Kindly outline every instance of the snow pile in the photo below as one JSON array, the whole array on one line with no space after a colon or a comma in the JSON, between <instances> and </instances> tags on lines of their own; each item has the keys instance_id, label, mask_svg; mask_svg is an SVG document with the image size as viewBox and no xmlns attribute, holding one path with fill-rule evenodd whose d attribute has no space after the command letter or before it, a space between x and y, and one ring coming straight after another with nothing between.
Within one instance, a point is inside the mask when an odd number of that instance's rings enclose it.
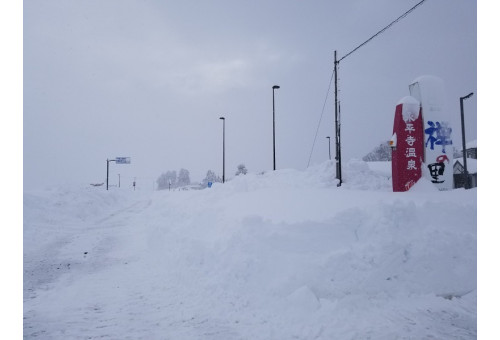
<instances>
[{"instance_id":1,"label":"snow pile","mask_svg":"<svg viewBox=\"0 0 500 340\"><path fill-rule=\"evenodd\" d=\"M432 192L439 191L439 189L430 181L426 178L422 177L417 181L417 183L410 188L411 193L412 192Z\"/></svg>"},{"instance_id":2,"label":"snow pile","mask_svg":"<svg viewBox=\"0 0 500 340\"><path fill-rule=\"evenodd\" d=\"M402 117L405 122L411 120L412 121L418 118L420 113L420 103L418 100L411 96L405 96L399 101L397 105L402 104L403 104L404 111L402 113Z\"/></svg>"},{"instance_id":3,"label":"snow pile","mask_svg":"<svg viewBox=\"0 0 500 340\"><path fill-rule=\"evenodd\" d=\"M334 178L335 170L335 165L331 160L307 169L303 171L292 169L286 169L255 174L250 173L244 176L238 176L226 183L214 183L215 186L223 186L228 191L255 191L261 189L274 189L279 190L284 189L321 188L335 186L339 182Z\"/></svg>"},{"instance_id":4,"label":"snow pile","mask_svg":"<svg viewBox=\"0 0 500 340\"><path fill-rule=\"evenodd\" d=\"M344 168L344 184L337 188L333 162L327 162L304 171L285 170L240 176L231 181L198 191L160 191L148 193L115 189L108 192L101 188L25 193L24 220L25 255L24 266L24 333L26 338L75 339L107 338L122 339L387 339L407 338L476 339L476 190L432 191L420 180L408 193L392 193L387 186L387 176L382 172L372 170L362 162L352 161Z\"/></svg>"},{"instance_id":5,"label":"snow pile","mask_svg":"<svg viewBox=\"0 0 500 340\"><path fill-rule=\"evenodd\" d=\"M352 189L383 191L392 191L391 163L389 162L365 162L361 160L353 159L348 162L344 168L342 177L345 182L345 187ZM389 171L385 170L388 166ZM379 165L382 163L382 167Z\"/></svg>"}]
</instances>

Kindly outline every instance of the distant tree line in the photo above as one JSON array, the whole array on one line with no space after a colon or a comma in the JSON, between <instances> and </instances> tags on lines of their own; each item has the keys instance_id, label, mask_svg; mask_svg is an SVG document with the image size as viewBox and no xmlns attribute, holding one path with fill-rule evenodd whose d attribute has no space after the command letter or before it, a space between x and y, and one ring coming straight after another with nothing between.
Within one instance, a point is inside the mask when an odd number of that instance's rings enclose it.
<instances>
[{"instance_id":1,"label":"distant tree line","mask_svg":"<svg viewBox=\"0 0 500 340\"><path fill-rule=\"evenodd\" d=\"M172 189L179 188L191 185L190 174L188 170L184 169L180 169L179 174L174 170L170 170L160 175L156 181L158 190ZM208 183L222 183L222 178L216 174L213 170L208 170L204 179L199 184L200 188L204 188L208 187ZM236 176L242 175L246 175L248 171L244 163L237 166Z\"/></svg>"},{"instance_id":2,"label":"distant tree line","mask_svg":"<svg viewBox=\"0 0 500 340\"><path fill-rule=\"evenodd\" d=\"M186 186L191 184L189 171L183 168L179 170L179 174L175 171L168 171L160 175L157 180L158 190L172 189Z\"/></svg>"}]
</instances>

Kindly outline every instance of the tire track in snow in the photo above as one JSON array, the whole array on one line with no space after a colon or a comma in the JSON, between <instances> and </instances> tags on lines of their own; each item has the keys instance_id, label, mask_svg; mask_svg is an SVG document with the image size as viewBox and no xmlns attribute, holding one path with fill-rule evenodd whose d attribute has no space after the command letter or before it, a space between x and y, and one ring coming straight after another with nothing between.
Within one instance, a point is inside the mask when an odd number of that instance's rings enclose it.
<instances>
[{"instance_id":1,"label":"tire track in snow","mask_svg":"<svg viewBox=\"0 0 500 340\"><path fill-rule=\"evenodd\" d=\"M114 228L126 225L130 219L147 209L151 204L151 199L136 202L124 208L112 212L101 218L93 218L84 222L76 215L73 223L68 223L67 219L61 221L53 220L51 224L44 225L27 222L25 224L25 234L33 230L37 234L49 233L55 240L36 249L26 249L23 255L23 330L26 338L47 337L49 331L45 322L39 322L40 316L36 311L37 300L40 293L52 289L56 282L69 274L75 278L100 270L106 266L116 264L113 259L108 259L107 255L116 243L116 237L113 233Z\"/></svg>"}]
</instances>

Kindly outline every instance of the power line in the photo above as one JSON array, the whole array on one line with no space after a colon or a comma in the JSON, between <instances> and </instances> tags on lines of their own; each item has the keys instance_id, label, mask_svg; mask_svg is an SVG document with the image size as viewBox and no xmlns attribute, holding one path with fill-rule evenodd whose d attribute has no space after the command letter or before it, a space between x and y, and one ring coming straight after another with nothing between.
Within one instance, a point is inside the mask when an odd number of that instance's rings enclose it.
<instances>
[{"instance_id":1,"label":"power line","mask_svg":"<svg viewBox=\"0 0 500 340\"><path fill-rule=\"evenodd\" d=\"M320 117L317 128L313 143L310 154L307 166L308 168L310 163L311 158L314 148L318 133L322 119L325 108L330 91L331 85L333 80L334 74L333 70L332 69L332 74L330 80L328 88L324 102Z\"/></svg>"},{"instance_id":2,"label":"power line","mask_svg":"<svg viewBox=\"0 0 500 340\"><path fill-rule=\"evenodd\" d=\"M333 78L336 72L337 68L341 61L350 55L382 33L406 16L427 0L422 0L407 11L389 24L358 46L338 60L334 60L334 69L333 69L324 103L323 106L318 124L315 135L307 166L309 166L312 155L317 137L317 136L322 119L324 111L329 94ZM337 161L340 162L340 156L339 158L340 148L340 123L336 123L336 138L335 136L337 154L336 157ZM337 112L338 107L337 98L335 98L335 108ZM339 172L338 177L341 183L341 176ZM337 92L337 80L336 83L336 87L335 92ZM340 118L340 112L338 112L338 118ZM341 169L337 169L338 172Z\"/></svg>"},{"instance_id":3,"label":"power line","mask_svg":"<svg viewBox=\"0 0 500 340\"><path fill-rule=\"evenodd\" d=\"M338 122L338 118L340 115L340 111L338 106L337 97L337 67L341 61L353 53L373 39L385 31L400 20L405 17L419 6L426 0L422 0L403 14L372 36L367 40L338 60L337 61L336 54L337 51L335 51L334 73L335 71L335 128L336 136L335 134L336 148L336 177L339 181L338 186L340 186L342 182L341 167L341 158L340 135L340 123Z\"/></svg>"},{"instance_id":4,"label":"power line","mask_svg":"<svg viewBox=\"0 0 500 340\"><path fill-rule=\"evenodd\" d=\"M385 31L400 20L405 17L415 9L426 1L427 0L422 0L413 7L403 14L381 30L379 31L367 40L348 53L337 61L337 63L338 63L347 57L366 44L374 38Z\"/></svg>"}]
</instances>

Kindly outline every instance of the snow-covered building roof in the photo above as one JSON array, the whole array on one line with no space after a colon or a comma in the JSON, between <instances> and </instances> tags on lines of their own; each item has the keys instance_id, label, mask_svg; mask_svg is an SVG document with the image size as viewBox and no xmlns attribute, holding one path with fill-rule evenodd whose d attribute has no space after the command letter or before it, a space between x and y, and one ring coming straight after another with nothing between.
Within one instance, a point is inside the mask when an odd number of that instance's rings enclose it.
<instances>
[{"instance_id":1,"label":"snow-covered building roof","mask_svg":"<svg viewBox=\"0 0 500 340\"><path fill-rule=\"evenodd\" d=\"M467 170L469 174L472 174L477 173L477 159L469 158L467 158ZM458 162L463 169L463 158L456 158L453 163L454 165Z\"/></svg>"}]
</instances>

